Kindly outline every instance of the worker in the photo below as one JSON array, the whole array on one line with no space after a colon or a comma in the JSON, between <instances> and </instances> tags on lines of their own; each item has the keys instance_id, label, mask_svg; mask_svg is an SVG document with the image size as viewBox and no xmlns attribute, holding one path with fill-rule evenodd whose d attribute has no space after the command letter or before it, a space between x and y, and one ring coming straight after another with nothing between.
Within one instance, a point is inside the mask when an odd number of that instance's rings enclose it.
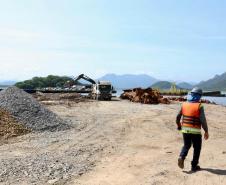
<instances>
[{"instance_id":1,"label":"worker","mask_svg":"<svg viewBox=\"0 0 226 185\"><path fill-rule=\"evenodd\" d=\"M177 125L178 129L179 130L183 133L183 137L184 145L180 154L178 161L178 165L182 170L184 167L184 161L192 145L193 145L194 151L193 155L193 159L191 163L191 172L195 172L202 169L200 167L198 164L201 150L202 142L201 127L205 131L204 138L206 141L209 138L208 127L205 115L204 108L200 101L202 94L202 89L196 88L195 88L188 94L187 98L187 102L183 102L181 109L178 114L176 120Z\"/></svg>"}]
</instances>

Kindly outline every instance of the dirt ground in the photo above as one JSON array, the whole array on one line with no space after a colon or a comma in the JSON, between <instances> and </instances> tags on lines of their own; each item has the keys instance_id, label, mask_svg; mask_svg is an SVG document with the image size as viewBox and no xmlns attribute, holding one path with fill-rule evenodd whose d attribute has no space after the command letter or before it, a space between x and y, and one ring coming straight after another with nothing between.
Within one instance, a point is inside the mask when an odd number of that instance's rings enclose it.
<instances>
[{"instance_id":1,"label":"dirt ground","mask_svg":"<svg viewBox=\"0 0 226 185\"><path fill-rule=\"evenodd\" d=\"M71 120L74 127L70 130L54 133L31 133L11 140L6 144L0 145L0 161L4 161L5 168L5 173L0 172L1 184L39 184L94 185L157 185L161 184L176 185L226 185L226 126L225 122L226 118L226 108L218 105L205 105L206 112L209 125L210 137L208 141L203 141L203 146L200 163L203 170L196 173L190 173L190 163L192 156L192 149L185 163L185 169L182 170L177 167L177 158L182 146L182 136L176 129L175 118L180 106L178 103L167 105L145 105L133 103L126 101L106 101L100 102L92 101L78 103L67 105L63 104L59 105L48 105L48 108L64 118ZM41 168L37 172L34 170L29 171L29 162L36 164L36 168ZM9 170L17 171L14 176L10 176ZM14 165L15 160L20 161L16 163L16 167L11 169L10 165ZM56 162L60 164L57 168L48 166L56 166ZM45 154L45 161L41 156ZM22 174L21 169L25 169ZM64 169L65 165L69 168Z\"/></svg>"}]
</instances>

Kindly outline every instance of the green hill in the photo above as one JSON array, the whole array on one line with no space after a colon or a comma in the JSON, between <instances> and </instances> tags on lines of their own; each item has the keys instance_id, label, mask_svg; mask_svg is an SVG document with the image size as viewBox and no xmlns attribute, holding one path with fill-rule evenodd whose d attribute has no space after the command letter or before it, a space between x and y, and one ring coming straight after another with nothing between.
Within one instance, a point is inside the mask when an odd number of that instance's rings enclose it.
<instances>
[{"instance_id":1,"label":"green hill","mask_svg":"<svg viewBox=\"0 0 226 185\"><path fill-rule=\"evenodd\" d=\"M167 90L171 89L171 87L173 83L172 83L168 81L160 81L155 83L150 87L153 88L163 90ZM176 88L179 89L180 89L180 87L176 85Z\"/></svg>"},{"instance_id":2,"label":"green hill","mask_svg":"<svg viewBox=\"0 0 226 185\"><path fill-rule=\"evenodd\" d=\"M197 86L205 90L211 90L215 91L216 90L225 91L226 89L226 72L220 75L217 75L213 78L206 81L204 81L200 82Z\"/></svg>"},{"instance_id":3,"label":"green hill","mask_svg":"<svg viewBox=\"0 0 226 185\"><path fill-rule=\"evenodd\" d=\"M193 88L193 85L190 84L186 82L180 82L182 83L178 83L177 86L183 89L188 89L189 90Z\"/></svg>"},{"instance_id":4,"label":"green hill","mask_svg":"<svg viewBox=\"0 0 226 185\"><path fill-rule=\"evenodd\" d=\"M15 84L18 88L27 89L45 88L46 87L63 87L66 82L72 80L72 78L65 76L58 76L50 75L46 77L33 77L32 79L23 81L24 82L18 82Z\"/></svg>"}]
</instances>

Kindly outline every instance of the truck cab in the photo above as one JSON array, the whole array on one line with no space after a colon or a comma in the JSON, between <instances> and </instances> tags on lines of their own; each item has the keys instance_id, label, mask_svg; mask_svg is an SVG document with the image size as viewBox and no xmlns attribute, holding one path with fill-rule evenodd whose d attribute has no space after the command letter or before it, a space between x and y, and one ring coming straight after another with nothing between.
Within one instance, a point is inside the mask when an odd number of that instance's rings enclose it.
<instances>
[{"instance_id":1,"label":"truck cab","mask_svg":"<svg viewBox=\"0 0 226 185\"><path fill-rule=\"evenodd\" d=\"M93 89L92 94L93 98L99 100L111 100L112 96L112 94L116 92L113 87L111 83L112 82L106 81L98 81L97 83L93 85Z\"/></svg>"}]
</instances>

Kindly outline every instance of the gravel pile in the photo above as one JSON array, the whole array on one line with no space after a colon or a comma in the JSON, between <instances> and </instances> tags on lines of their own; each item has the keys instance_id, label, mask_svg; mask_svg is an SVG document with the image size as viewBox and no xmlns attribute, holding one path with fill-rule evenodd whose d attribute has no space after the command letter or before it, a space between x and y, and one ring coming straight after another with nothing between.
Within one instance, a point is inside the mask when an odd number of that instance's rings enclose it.
<instances>
[{"instance_id":1,"label":"gravel pile","mask_svg":"<svg viewBox=\"0 0 226 185\"><path fill-rule=\"evenodd\" d=\"M27 184L33 185L48 184L61 184L60 182L69 180L73 176L78 176L81 174L85 173L91 169L94 159L91 155L96 152L95 149L89 151L89 149L79 150L74 149L74 151L67 151L63 154L58 154L57 152L53 153L45 153L38 155L32 155L28 157L23 158L19 158L11 160L0 160L0 183L9 182L6 184L20 184L19 181L27 181L26 185ZM53 181L59 182L60 183L50 183Z\"/></svg>"},{"instance_id":2,"label":"gravel pile","mask_svg":"<svg viewBox=\"0 0 226 185\"><path fill-rule=\"evenodd\" d=\"M47 109L31 96L31 95L16 87L10 87L0 92L0 108L4 109L11 113L12 116L26 127L34 131L44 131L46 130L51 131L64 130L68 128L69 128L68 124L63 120L60 118L55 114Z\"/></svg>"}]
</instances>

